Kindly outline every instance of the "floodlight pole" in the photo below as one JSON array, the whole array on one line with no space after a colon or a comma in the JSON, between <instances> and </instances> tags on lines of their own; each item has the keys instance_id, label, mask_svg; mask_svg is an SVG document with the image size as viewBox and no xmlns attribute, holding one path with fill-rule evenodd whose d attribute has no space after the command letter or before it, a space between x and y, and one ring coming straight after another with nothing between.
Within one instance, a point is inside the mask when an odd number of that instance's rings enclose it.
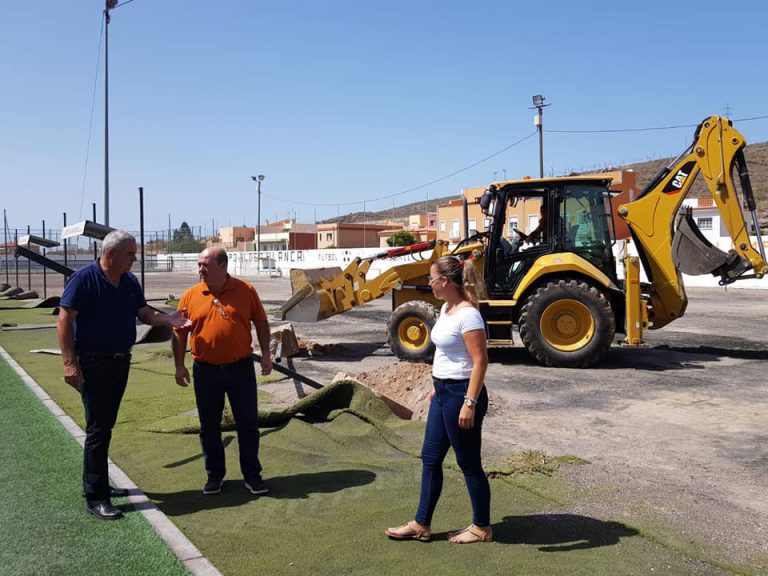
<instances>
[{"instance_id":1,"label":"floodlight pole","mask_svg":"<svg viewBox=\"0 0 768 576\"><path fill-rule=\"evenodd\" d=\"M126 0L119 4L117 0L105 0L105 7L103 12L105 21L105 104L104 112L105 114L104 137L105 143L104 150L104 225L109 227L109 120L109 85L108 80L109 72L108 59L109 55L108 40L108 33L110 20L110 11L118 7L133 1L134 0Z\"/></svg>"},{"instance_id":2,"label":"floodlight pole","mask_svg":"<svg viewBox=\"0 0 768 576\"><path fill-rule=\"evenodd\" d=\"M110 2L110 0L106 0L104 12L105 24L105 102L104 113L105 115L104 128L104 222L105 226L109 226L109 85L108 80L109 72L108 59L109 55L108 42L108 35L110 19L109 10L115 6L117 2Z\"/></svg>"}]
</instances>

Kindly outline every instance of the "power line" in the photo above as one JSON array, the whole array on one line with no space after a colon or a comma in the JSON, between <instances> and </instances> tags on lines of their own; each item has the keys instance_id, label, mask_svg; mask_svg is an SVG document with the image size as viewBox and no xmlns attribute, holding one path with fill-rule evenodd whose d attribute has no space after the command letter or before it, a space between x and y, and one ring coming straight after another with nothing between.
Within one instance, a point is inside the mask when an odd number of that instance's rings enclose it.
<instances>
[{"instance_id":1,"label":"power line","mask_svg":"<svg viewBox=\"0 0 768 576\"><path fill-rule=\"evenodd\" d=\"M96 70L94 80L92 96L92 103L90 115L85 162L83 174L82 186L78 220L82 219L82 212L88 168L90 147L95 106L98 75L101 57L101 50L104 28L104 21L100 16L101 25L97 55Z\"/></svg>"},{"instance_id":2,"label":"power line","mask_svg":"<svg viewBox=\"0 0 768 576\"><path fill-rule=\"evenodd\" d=\"M636 128L610 129L592 129L566 130L548 129L544 132L557 133L611 133L632 132L655 131L669 130L685 128L695 128L699 126L698 122L697 124L672 125L668 126ZM765 116L758 116L731 120L735 123L765 119L768 119L768 116L764 115Z\"/></svg>"},{"instance_id":3,"label":"power line","mask_svg":"<svg viewBox=\"0 0 768 576\"><path fill-rule=\"evenodd\" d=\"M291 204L296 205L319 207L346 206L356 205L383 200L399 196L416 191L443 181L475 167L480 164L489 160L518 145L537 134L535 131L530 134L511 144L495 152L484 158L451 173L422 184L393 194L351 202L323 203L317 203L299 202L294 200L290 200ZM267 196L274 200L285 202L286 198L278 198L262 192L262 195Z\"/></svg>"}]
</instances>

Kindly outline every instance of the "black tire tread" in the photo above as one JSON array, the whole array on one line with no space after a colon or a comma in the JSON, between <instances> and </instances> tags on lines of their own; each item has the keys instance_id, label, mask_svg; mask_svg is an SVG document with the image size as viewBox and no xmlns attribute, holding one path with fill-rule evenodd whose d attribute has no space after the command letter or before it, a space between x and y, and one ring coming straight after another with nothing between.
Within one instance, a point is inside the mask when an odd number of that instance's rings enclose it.
<instances>
[{"instance_id":1,"label":"black tire tread","mask_svg":"<svg viewBox=\"0 0 768 576\"><path fill-rule=\"evenodd\" d=\"M408 317L417 316L431 328L437 320L438 310L430 303L420 300L415 300L399 305L392 313L387 323L387 341L390 348L397 357L403 360L415 362L430 362L436 349L430 339L427 345L421 350L415 352L404 348L400 344L397 337L399 324Z\"/></svg>"},{"instance_id":2,"label":"black tire tread","mask_svg":"<svg viewBox=\"0 0 768 576\"><path fill-rule=\"evenodd\" d=\"M550 281L538 287L526 300L522 308L518 321L520 337L528 353L541 365L555 367L587 368L598 363L609 349L615 334L615 316L609 301L601 290L582 280L565 278L555 281ZM564 352L550 347L541 334L536 317L543 311L539 309L549 300L554 301L561 294L566 297L578 299L589 306L592 311L596 326L596 334L590 343L582 349L571 352Z\"/></svg>"}]
</instances>

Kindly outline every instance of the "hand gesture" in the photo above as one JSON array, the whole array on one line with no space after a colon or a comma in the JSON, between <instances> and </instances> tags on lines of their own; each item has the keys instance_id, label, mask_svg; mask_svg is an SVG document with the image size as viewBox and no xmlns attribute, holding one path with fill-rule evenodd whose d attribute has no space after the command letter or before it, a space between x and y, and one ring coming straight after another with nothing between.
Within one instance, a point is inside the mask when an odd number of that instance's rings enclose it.
<instances>
[{"instance_id":1,"label":"hand gesture","mask_svg":"<svg viewBox=\"0 0 768 576\"><path fill-rule=\"evenodd\" d=\"M186 331L191 329L192 323L189 319L185 317L186 311L186 307L180 311L176 311L172 313L167 315L168 321L170 326L177 330Z\"/></svg>"}]
</instances>

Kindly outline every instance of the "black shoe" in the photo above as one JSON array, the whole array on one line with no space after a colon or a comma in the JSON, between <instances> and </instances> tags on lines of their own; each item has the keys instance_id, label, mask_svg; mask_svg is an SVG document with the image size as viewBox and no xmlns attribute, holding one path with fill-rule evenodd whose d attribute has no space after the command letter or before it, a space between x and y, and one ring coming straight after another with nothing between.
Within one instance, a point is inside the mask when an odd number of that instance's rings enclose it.
<instances>
[{"instance_id":1,"label":"black shoe","mask_svg":"<svg viewBox=\"0 0 768 576\"><path fill-rule=\"evenodd\" d=\"M218 494L222 491L223 479L213 478L209 478L205 485L203 490L203 494L208 495Z\"/></svg>"},{"instance_id":2,"label":"black shoe","mask_svg":"<svg viewBox=\"0 0 768 576\"><path fill-rule=\"evenodd\" d=\"M257 477L250 480L245 480L245 488L255 495L260 495L267 494L269 491L268 487L261 477Z\"/></svg>"},{"instance_id":3,"label":"black shoe","mask_svg":"<svg viewBox=\"0 0 768 576\"><path fill-rule=\"evenodd\" d=\"M116 520L123 517L122 511L112 505L110 500L99 501L87 502L86 507L86 512L99 519L106 520Z\"/></svg>"}]
</instances>

